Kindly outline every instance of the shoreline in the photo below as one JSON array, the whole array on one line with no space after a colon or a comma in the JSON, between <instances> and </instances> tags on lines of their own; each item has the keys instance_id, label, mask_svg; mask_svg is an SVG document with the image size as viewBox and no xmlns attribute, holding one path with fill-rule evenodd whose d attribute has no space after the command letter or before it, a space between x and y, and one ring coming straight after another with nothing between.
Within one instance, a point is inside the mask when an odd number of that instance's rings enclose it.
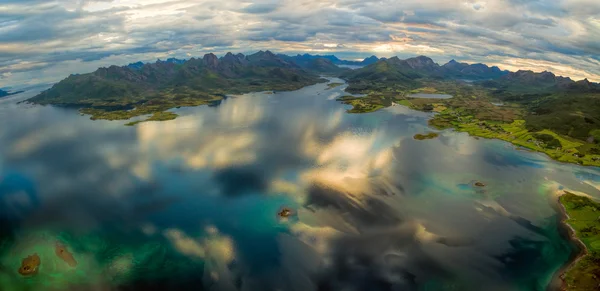
<instances>
[{"instance_id":1,"label":"shoreline","mask_svg":"<svg viewBox=\"0 0 600 291\"><path fill-rule=\"evenodd\" d=\"M518 139L499 136L490 136L494 134L479 134L468 129L463 128L459 125L450 123L439 126L432 123L432 122L440 112L430 111L424 110L418 107L405 104L401 102L391 101L395 104L403 106L409 109L420 112L435 113L427 120L427 125L431 128L437 130L445 130L450 129L456 132L463 132L473 137L482 138L493 140L500 140L508 143L514 146L518 150L523 150L541 154L553 161L565 164L569 164L586 167L593 167L600 168L600 159L596 160L582 159L579 157L576 159L565 159L561 160L560 158L570 155L572 153L566 153L561 156L556 156L538 147L529 146L518 142ZM393 106L391 105L376 104L379 106L363 110L363 105L352 103L353 102L360 103L361 98L352 98L348 100L345 100L341 97L335 100L340 101L344 104L352 105L354 107L346 112L356 114L370 113ZM367 102L362 102L366 104L371 104ZM484 122L487 120L481 120Z\"/></svg>"},{"instance_id":2,"label":"shoreline","mask_svg":"<svg viewBox=\"0 0 600 291\"><path fill-rule=\"evenodd\" d=\"M546 157L555 162L564 164L569 165L575 165L583 167L591 167L600 168L600 165L590 164L580 164L575 162L567 161L562 161L550 155L543 151L533 148L528 147L515 143L510 140L497 137L489 137L481 135L478 135L468 131L461 131L455 126L448 128L458 132L462 132L466 133L470 136L474 137L487 139L492 140L498 140L506 142L514 146L516 150L525 151L531 153L537 153L542 155ZM432 128L440 130L434 127Z\"/></svg>"},{"instance_id":3,"label":"shoreline","mask_svg":"<svg viewBox=\"0 0 600 291\"><path fill-rule=\"evenodd\" d=\"M579 262L583 258L588 255L589 251L581 239L577 236L573 227L566 222L570 218L564 206L559 199L567 193L563 190L562 193L558 195L555 201L557 203L556 207L558 211L561 228L560 229L561 235L565 235L571 242L575 244L578 249L578 252L570 257L568 261L554 274L547 289L548 290L554 290L567 291L564 278L565 274Z\"/></svg>"},{"instance_id":4,"label":"shoreline","mask_svg":"<svg viewBox=\"0 0 600 291\"><path fill-rule=\"evenodd\" d=\"M257 91L251 91L239 93L213 93L209 94L211 98L192 98L185 100L174 101L169 99L167 103L162 101L153 105L153 100L159 100L162 98L152 98L139 100L133 103L112 103L105 101L98 101L98 103L82 102L71 102L67 103L63 102L33 101L38 95L20 101L16 104L24 104L70 108L77 109L80 115L87 116L92 120L127 121L140 116L151 115L151 117L143 120L137 120L126 123L125 126L133 126L139 123L147 121L163 121L176 119L177 115L167 110L183 107L211 106L215 102L220 102L232 95L240 95L265 92L286 92L297 91L307 87L323 84L329 85L333 83L335 77L321 77L314 82L309 82L305 84L293 84L288 87L278 89L268 88L262 88Z\"/></svg>"}]
</instances>

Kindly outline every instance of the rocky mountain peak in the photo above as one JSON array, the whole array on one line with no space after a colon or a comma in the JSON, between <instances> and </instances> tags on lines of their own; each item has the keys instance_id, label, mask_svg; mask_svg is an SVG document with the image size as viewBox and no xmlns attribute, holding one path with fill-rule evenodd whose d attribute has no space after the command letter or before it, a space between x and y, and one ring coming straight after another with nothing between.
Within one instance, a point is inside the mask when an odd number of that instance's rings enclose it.
<instances>
[{"instance_id":1,"label":"rocky mountain peak","mask_svg":"<svg viewBox=\"0 0 600 291\"><path fill-rule=\"evenodd\" d=\"M214 68L216 68L217 67L219 62L217 56L212 53L208 53L210 54L205 54L203 58L203 63L209 67Z\"/></svg>"},{"instance_id":2,"label":"rocky mountain peak","mask_svg":"<svg viewBox=\"0 0 600 291\"><path fill-rule=\"evenodd\" d=\"M404 60L408 63L411 68L416 69L420 69L436 67L438 66L431 58L424 56L419 56L417 57Z\"/></svg>"}]
</instances>

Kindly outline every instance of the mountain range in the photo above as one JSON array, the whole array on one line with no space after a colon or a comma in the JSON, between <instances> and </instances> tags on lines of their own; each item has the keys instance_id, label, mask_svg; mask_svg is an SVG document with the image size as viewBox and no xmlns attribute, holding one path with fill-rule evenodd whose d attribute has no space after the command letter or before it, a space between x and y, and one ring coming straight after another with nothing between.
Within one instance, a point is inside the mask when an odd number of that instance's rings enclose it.
<instances>
[{"instance_id":1,"label":"mountain range","mask_svg":"<svg viewBox=\"0 0 600 291\"><path fill-rule=\"evenodd\" d=\"M130 104L150 99L169 98L192 98L197 97L206 98L210 95L216 95L228 93L240 93L253 91L297 89L320 81L318 75L307 70L292 62L288 62L269 51L260 51L250 55L228 53L220 58L213 54L207 54L200 58L192 58L188 60L171 59L144 64L139 62L120 67L114 66L99 68L94 72L86 74L72 75L56 84L52 87L29 100L31 102L45 104L70 104L91 105L99 103ZM335 66L331 69L339 69ZM323 70L327 70L326 65Z\"/></svg>"},{"instance_id":2,"label":"mountain range","mask_svg":"<svg viewBox=\"0 0 600 291\"><path fill-rule=\"evenodd\" d=\"M290 56L283 54L278 54L279 57L295 63L301 66L310 62L317 59L322 59L330 61L333 64L339 66L364 66L369 65L375 63L381 59L375 56L371 56L361 61L356 61L342 60L338 58L334 55L318 55L302 54L304 55L299 54L295 56Z\"/></svg>"},{"instance_id":3,"label":"mountain range","mask_svg":"<svg viewBox=\"0 0 600 291\"><path fill-rule=\"evenodd\" d=\"M460 63L454 60L440 66L427 56L419 56L403 60L396 57L380 60L373 64L354 70L345 72L340 76L347 80L350 85L346 91L353 92L363 92L371 90L379 90L383 88L414 89L422 85L420 81L424 79L439 80L465 80L494 90L498 93L537 93L559 91L600 92L600 85L587 80L575 81L566 77L557 76L550 72L543 72L539 73L523 70L512 72L501 70L495 66L490 67L481 63L474 64Z\"/></svg>"},{"instance_id":4,"label":"mountain range","mask_svg":"<svg viewBox=\"0 0 600 291\"><path fill-rule=\"evenodd\" d=\"M413 89L422 85L420 80L472 80L477 84L500 93L513 92L525 93L558 90L572 90L590 92L600 91L600 86L587 80L576 81L547 72L518 71L514 72L504 71L495 66L490 67L484 64L473 64L461 63L453 60L441 66L428 57L422 56L405 59L394 57L386 59L373 56L352 64L367 64L357 69L340 68L338 64L349 64L331 55L320 56L307 54L291 56L281 54L277 55L267 50L248 55L228 53L220 58L211 53L202 57L185 60L170 58L165 61L159 60L153 63L136 62L123 67L113 66L99 69L92 73L72 75L56 84L51 88L30 99L31 102L49 104L78 104L87 105L102 102L131 104L143 100L168 96L176 98L191 97L199 95L237 93L261 90L279 90L289 88L298 88L304 85L317 83L321 74L337 75L349 82L348 92L362 92L392 87L399 89Z\"/></svg>"}]
</instances>

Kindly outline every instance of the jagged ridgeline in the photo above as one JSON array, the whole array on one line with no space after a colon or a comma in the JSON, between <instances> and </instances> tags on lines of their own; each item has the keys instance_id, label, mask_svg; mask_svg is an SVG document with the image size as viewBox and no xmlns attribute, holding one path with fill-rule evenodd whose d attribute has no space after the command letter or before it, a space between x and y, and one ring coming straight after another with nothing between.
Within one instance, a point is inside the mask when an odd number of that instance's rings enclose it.
<instances>
[{"instance_id":1,"label":"jagged ridgeline","mask_svg":"<svg viewBox=\"0 0 600 291\"><path fill-rule=\"evenodd\" d=\"M275 55L269 51L260 51L250 55L228 53L220 58L213 54L207 54L202 58L192 58L188 60L170 59L153 63L133 63L127 66L111 66L107 68L101 68L92 73L76 75L72 75L56 84L51 88L28 100L33 103L69 106L82 108L82 113L93 115L90 119L125 120L137 116L153 114L145 121L156 121L174 119L178 115L165 110L183 106L196 106L214 103L224 98L226 94L239 94L260 91L283 91L296 90L308 85L326 81L318 76L325 73L339 73L341 69L326 59L316 58L300 65ZM135 120L126 125L132 125L146 120Z\"/></svg>"},{"instance_id":2,"label":"jagged ridgeline","mask_svg":"<svg viewBox=\"0 0 600 291\"><path fill-rule=\"evenodd\" d=\"M403 60L396 57L382 59L357 70L347 71L341 75L350 82L349 92L363 92L394 89L408 90L430 85L432 81L466 80L482 87L489 89L490 93L498 97L517 99L525 94L555 93L561 91L579 93L600 93L600 85L590 82L586 79L576 82L566 77L557 76L550 72L537 73L530 71L523 71L511 72L500 69L496 66L488 66L480 63L474 64L460 63L454 60L440 66L427 56L420 56Z\"/></svg>"},{"instance_id":3,"label":"jagged ridgeline","mask_svg":"<svg viewBox=\"0 0 600 291\"><path fill-rule=\"evenodd\" d=\"M156 104L167 103L171 100L212 100L223 94L268 90L292 90L322 81L317 75L304 69L292 62L288 62L268 51L261 51L251 55L233 54L229 53L219 59L213 54L206 54L202 59L192 58L186 61L174 59L144 64L140 62L121 67L113 66L101 68L90 74L71 75L28 101L41 104L58 104L92 106L116 106L137 105L151 101Z\"/></svg>"},{"instance_id":4,"label":"jagged ridgeline","mask_svg":"<svg viewBox=\"0 0 600 291\"><path fill-rule=\"evenodd\" d=\"M388 59L383 59L357 70L349 71L342 75L343 78L348 79L350 86L347 91L352 92L361 92L373 90L385 90L389 88L397 90L408 90L417 88L427 84L422 80L446 80L459 79L478 80L498 78L509 73L507 71L503 71L496 67L489 67L483 64L473 64L459 63L453 60L441 66L434 62L431 58L424 56L417 57L402 60L397 57L393 57Z\"/></svg>"}]
</instances>

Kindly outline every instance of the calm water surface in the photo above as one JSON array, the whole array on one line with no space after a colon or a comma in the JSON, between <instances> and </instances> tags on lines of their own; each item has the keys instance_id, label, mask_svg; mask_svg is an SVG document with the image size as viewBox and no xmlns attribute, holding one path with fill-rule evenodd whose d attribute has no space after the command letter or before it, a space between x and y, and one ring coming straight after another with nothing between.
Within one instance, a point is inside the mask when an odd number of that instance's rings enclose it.
<instances>
[{"instance_id":1,"label":"calm water surface","mask_svg":"<svg viewBox=\"0 0 600 291\"><path fill-rule=\"evenodd\" d=\"M179 118L173 121L141 123L135 127L122 126L126 121L92 121L72 109L15 104L36 92L0 99L0 209L2 237L0 244L0 290L473 290L544 290L573 252L573 246L560 235L555 204L557 190L568 189L600 197L600 170L553 162L543 155L519 150L501 141L477 139L462 133L441 130L439 139L416 141L411 136L431 130L426 124L431 115L396 106L370 114L346 114L347 106L335 101L345 86L327 90L325 83L295 91L272 94L255 93L227 98L220 105L178 109ZM36 276L23 277L17 272L22 259L37 252L41 262ZM66 246L78 264L73 268L55 254L56 242ZM283 206L294 210L293 216L283 219L276 215ZM484 188L473 187L474 180L486 183Z\"/></svg>"}]
</instances>

